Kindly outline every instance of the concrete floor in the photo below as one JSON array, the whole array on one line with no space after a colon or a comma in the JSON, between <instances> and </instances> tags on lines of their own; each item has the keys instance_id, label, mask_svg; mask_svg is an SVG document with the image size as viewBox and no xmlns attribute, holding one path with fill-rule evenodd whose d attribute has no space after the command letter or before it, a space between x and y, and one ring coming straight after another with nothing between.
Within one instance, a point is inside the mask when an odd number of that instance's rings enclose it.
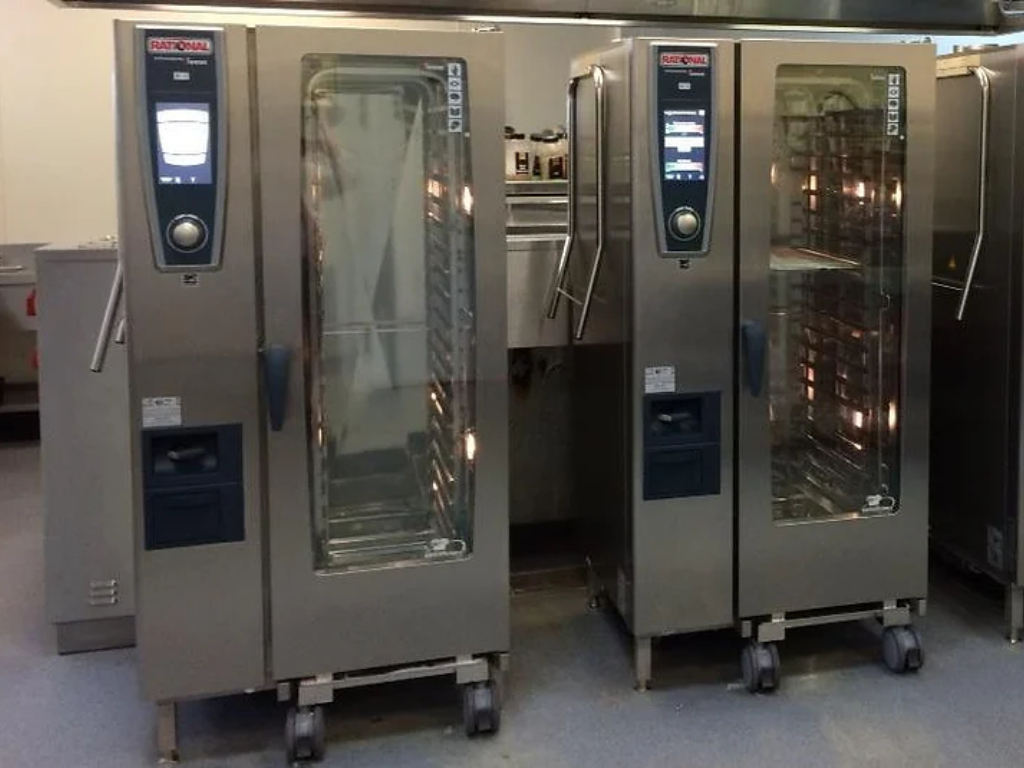
<instances>
[{"instance_id":1,"label":"concrete floor","mask_svg":"<svg viewBox=\"0 0 1024 768\"><path fill-rule=\"evenodd\" d=\"M655 689L643 695L632 691L629 646L612 617L587 610L580 590L520 595L513 600L513 653L502 732L494 738L468 740L461 734L461 712L454 686L440 679L350 692L328 710L328 766L564 768L583 767L688 768L904 766L1002 768L1024 764L1024 654L1001 639L1001 607L997 595L968 590L958 580L940 574L927 618L920 622L928 661L920 674L897 679L877 663L877 637L865 626L852 625L795 632L782 648L784 688L772 696L750 696L739 685L737 660L740 643L730 632L665 641L655 648ZM136 768L153 764L153 709L139 697L132 650L59 658L43 610L42 545L37 446L0 446L0 767ZM183 705L179 732L186 766L241 768L283 765L281 738L284 710L269 696L257 694Z\"/></svg>"}]
</instances>

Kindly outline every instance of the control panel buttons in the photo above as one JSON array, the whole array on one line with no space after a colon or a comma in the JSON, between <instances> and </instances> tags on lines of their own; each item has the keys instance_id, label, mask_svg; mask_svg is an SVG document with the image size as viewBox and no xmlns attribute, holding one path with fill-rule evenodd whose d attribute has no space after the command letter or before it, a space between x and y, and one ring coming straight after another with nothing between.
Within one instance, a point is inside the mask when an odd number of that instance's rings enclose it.
<instances>
[{"instance_id":1,"label":"control panel buttons","mask_svg":"<svg viewBox=\"0 0 1024 768\"><path fill-rule=\"evenodd\" d=\"M669 228L674 237L681 240L688 240L692 239L699 233L701 226L701 220L699 215L694 209L687 207L681 207L672 212L669 218Z\"/></svg>"},{"instance_id":2,"label":"control panel buttons","mask_svg":"<svg viewBox=\"0 0 1024 768\"><path fill-rule=\"evenodd\" d=\"M179 251L188 252L199 249L205 244L207 237L207 229L205 225L198 217L191 215L182 215L173 218L168 227L167 237L170 244Z\"/></svg>"}]
</instances>

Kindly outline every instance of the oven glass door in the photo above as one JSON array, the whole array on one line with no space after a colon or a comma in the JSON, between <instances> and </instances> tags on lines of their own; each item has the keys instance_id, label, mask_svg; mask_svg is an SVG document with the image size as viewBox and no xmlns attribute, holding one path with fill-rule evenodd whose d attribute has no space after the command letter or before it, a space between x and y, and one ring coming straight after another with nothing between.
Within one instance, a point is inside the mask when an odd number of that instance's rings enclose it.
<instances>
[{"instance_id":1,"label":"oven glass door","mask_svg":"<svg viewBox=\"0 0 1024 768\"><path fill-rule=\"evenodd\" d=\"M472 551L472 492L475 443L471 388L474 366L473 219L467 135L461 129L468 107L461 100L465 62L456 59L331 55L304 56L302 163L306 319L311 477L317 568L355 568L415 561L465 558ZM457 74L458 92L448 87Z\"/></svg>"}]
</instances>

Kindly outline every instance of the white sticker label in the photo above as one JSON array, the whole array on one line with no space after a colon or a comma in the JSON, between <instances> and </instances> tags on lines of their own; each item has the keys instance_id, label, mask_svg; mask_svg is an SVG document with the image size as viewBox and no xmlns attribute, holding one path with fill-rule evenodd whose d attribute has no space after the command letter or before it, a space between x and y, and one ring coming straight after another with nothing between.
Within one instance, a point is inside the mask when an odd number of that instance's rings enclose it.
<instances>
[{"instance_id":1,"label":"white sticker label","mask_svg":"<svg viewBox=\"0 0 1024 768\"><path fill-rule=\"evenodd\" d=\"M645 379L644 390L645 394L672 393L676 391L676 371L674 366L657 366L645 368Z\"/></svg>"},{"instance_id":2,"label":"white sticker label","mask_svg":"<svg viewBox=\"0 0 1024 768\"><path fill-rule=\"evenodd\" d=\"M142 399L142 420L144 429L152 428L180 426L182 422L181 403L181 397L156 397Z\"/></svg>"}]
</instances>

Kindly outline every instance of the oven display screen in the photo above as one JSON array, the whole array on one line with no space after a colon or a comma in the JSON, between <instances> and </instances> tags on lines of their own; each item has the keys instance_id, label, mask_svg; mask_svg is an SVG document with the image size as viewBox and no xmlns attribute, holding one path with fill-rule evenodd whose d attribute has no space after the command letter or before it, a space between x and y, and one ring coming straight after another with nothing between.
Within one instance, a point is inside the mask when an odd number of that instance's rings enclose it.
<instances>
[{"instance_id":1,"label":"oven display screen","mask_svg":"<svg viewBox=\"0 0 1024 768\"><path fill-rule=\"evenodd\" d=\"M706 181L706 109L671 108L662 110L663 145L663 178L667 181Z\"/></svg>"},{"instance_id":2,"label":"oven display screen","mask_svg":"<svg viewBox=\"0 0 1024 768\"><path fill-rule=\"evenodd\" d=\"M158 155L158 180L160 184L176 184L207 185L212 183L212 175L210 104L203 103L178 103L158 102L155 106Z\"/></svg>"}]
</instances>

